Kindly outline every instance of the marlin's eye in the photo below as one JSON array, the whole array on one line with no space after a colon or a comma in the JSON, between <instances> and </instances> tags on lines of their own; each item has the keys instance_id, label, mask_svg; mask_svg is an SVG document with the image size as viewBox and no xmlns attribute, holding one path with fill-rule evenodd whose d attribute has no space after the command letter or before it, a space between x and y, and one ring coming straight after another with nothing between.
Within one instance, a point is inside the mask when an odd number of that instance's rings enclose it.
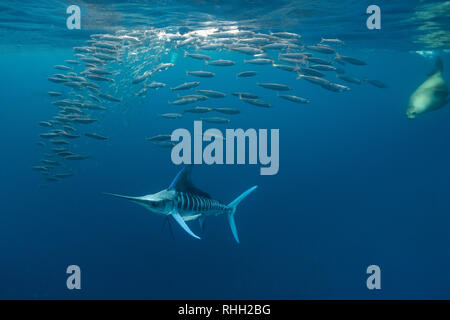
<instances>
[{"instance_id":1,"label":"marlin's eye","mask_svg":"<svg viewBox=\"0 0 450 320\"><path fill-rule=\"evenodd\" d=\"M160 208L164 206L164 201L155 201L157 202L152 202L152 206L156 208Z\"/></svg>"}]
</instances>

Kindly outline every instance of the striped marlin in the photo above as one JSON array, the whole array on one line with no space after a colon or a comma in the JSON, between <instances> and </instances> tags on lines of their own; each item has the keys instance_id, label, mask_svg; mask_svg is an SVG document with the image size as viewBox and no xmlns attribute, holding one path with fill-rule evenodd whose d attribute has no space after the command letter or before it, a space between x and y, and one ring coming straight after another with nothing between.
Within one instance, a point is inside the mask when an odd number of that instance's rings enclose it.
<instances>
[{"instance_id":1,"label":"striped marlin","mask_svg":"<svg viewBox=\"0 0 450 320\"><path fill-rule=\"evenodd\" d=\"M204 219L209 216L217 216L223 214L227 215L229 224L235 240L239 243L239 239L234 217L238 204L247 196L257 188L257 186L253 186L227 205L220 202L214 199L208 194L195 187L190 178L192 166L186 166L176 176L168 188L153 194L135 197L108 193L104 193L117 197L126 199L136 203L155 213L166 216L172 216L177 223L189 234L195 238L200 239L189 227L185 222L198 219L201 227L203 227Z\"/></svg>"}]
</instances>

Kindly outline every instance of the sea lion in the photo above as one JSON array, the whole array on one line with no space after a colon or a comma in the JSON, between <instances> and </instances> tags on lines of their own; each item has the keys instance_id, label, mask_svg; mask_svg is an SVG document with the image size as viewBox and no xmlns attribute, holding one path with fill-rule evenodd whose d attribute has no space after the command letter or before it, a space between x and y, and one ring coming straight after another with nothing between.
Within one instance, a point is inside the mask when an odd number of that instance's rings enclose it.
<instances>
[{"instance_id":1,"label":"sea lion","mask_svg":"<svg viewBox=\"0 0 450 320\"><path fill-rule=\"evenodd\" d=\"M445 106L450 101L448 97L449 93L449 89L447 84L443 78L443 64L441 58L437 58L435 68L430 74L428 78L418 87L410 97L409 104L406 114L411 120L417 115L436 110Z\"/></svg>"}]
</instances>

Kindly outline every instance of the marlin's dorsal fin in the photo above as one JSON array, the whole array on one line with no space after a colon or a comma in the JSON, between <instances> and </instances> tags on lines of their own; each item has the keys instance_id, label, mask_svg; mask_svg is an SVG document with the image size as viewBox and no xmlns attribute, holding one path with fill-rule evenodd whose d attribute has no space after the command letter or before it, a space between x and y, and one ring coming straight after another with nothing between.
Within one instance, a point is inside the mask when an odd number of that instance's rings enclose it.
<instances>
[{"instance_id":1,"label":"marlin's dorsal fin","mask_svg":"<svg viewBox=\"0 0 450 320\"><path fill-rule=\"evenodd\" d=\"M193 165L189 165L185 167L176 175L176 176L170 185L168 189L171 190L175 190L179 192L183 192L195 194L203 197L210 198L212 197L207 193L195 187L190 178L190 174L192 170Z\"/></svg>"}]
</instances>

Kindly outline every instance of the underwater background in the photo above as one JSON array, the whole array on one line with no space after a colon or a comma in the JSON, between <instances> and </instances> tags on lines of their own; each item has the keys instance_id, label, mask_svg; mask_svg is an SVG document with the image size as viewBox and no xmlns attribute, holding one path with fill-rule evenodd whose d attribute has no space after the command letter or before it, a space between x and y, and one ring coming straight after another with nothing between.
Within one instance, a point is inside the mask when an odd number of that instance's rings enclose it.
<instances>
[{"instance_id":1,"label":"underwater background","mask_svg":"<svg viewBox=\"0 0 450 320\"><path fill-rule=\"evenodd\" d=\"M405 115L410 94L425 80L439 55L444 63L444 79L449 80L449 1L377 1L381 9L381 30L368 30L366 25L368 1L210 1L114 1L3 1L0 5L0 110L2 146L0 161L0 299L450 299L450 107L409 119ZM366 66L345 65L348 73L386 83L389 88L379 88L369 84L349 85L349 92L331 92L269 66L252 66L258 77L237 79L235 73L247 70L244 55L226 50L206 52L213 59L233 59L237 65L213 69L217 76L212 79L192 79L184 71L205 69L205 62L183 57L185 48L171 47L161 53L161 62L172 62L174 67L154 77L168 86L141 97L126 94L134 88L126 73L117 76L124 85L120 90L108 92L122 97L120 103L111 103L91 129L108 137L104 142L86 138L73 140L74 148L92 157L69 164L74 176L55 182L46 182L40 173L31 169L43 159L43 147L35 144L45 130L38 123L52 118L57 112L47 92L59 87L46 79L57 71L52 67L74 57L73 46L83 46L92 34L149 28L187 27L191 30L223 24L266 33L280 31L297 32L308 45L319 42L321 37L338 38L346 43L337 51L366 61ZM208 103L242 110L229 124L203 124L208 128L280 128L280 167L277 176L260 176L260 165L197 165L192 172L195 185L227 204L250 186L260 186L237 208L236 221L241 243L235 243L225 216L208 218L203 233L194 220L188 224L203 237L197 241L172 222L173 237L162 218L137 205L106 196L103 192L136 195L149 194L167 188L181 167L172 163L169 150L150 144L145 138L180 128L193 129L193 115L169 120L156 115L182 109L166 104L177 96L168 89L186 81L201 81L205 88L226 92L247 91L261 95L273 108L257 108L231 96ZM308 99L311 103L298 105L278 98L276 93L254 85L258 82L282 83L293 88L293 93ZM66 29L66 7L72 4L80 5L82 15L81 30ZM66 289L66 267L73 264L81 266L81 290ZM373 264L381 267L381 290L366 289L366 268ZM122 69L138 68L141 61L123 63Z\"/></svg>"}]
</instances>

